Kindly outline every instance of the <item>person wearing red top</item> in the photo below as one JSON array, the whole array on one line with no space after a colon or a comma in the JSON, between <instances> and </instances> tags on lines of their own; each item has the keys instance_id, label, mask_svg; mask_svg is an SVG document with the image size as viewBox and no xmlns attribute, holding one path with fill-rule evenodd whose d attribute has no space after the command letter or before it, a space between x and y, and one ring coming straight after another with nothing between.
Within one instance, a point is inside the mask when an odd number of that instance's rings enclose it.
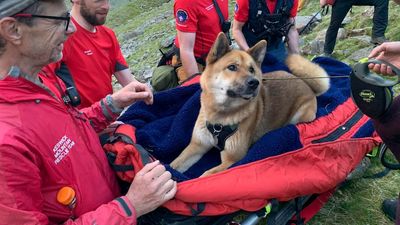
<instances>
[{"instance_id":1,"label":"person wearing red top","mask_svg":"<svg viewBox=\"0 0 400 225\"><path fill-rule=\"evenodd\" d=\"M67 86L75 86L81 99L81 103L77 108L82 108L87 107L98 101L108 94L113 93L112 80L112 74L116 77L118 82L123 86L125 86L132 81L137 82L134 78L121 52L119 43L113 31L104 25L110 6L109 0L71 0L72 4L72 8L71 13L72 17L72 21L75 25L77 30L65 43L63 53L63 59L56 64L50 65L50 69L55 70L56 74L65 82Z\"/></svg>"},{"instance_id":2,"label":"person wearing red top","mask_svg":"<svg viewBox=\"0 0 400 225\"><path fill-rule=\"evenodd\" d=\"M181 0L175 0L174 5L174 12L177 35L175 39L175 46L179 48L179 57L182 63L184 71L188 76L200 72L196 62L196 58L200 64L204 64L207 55L217 37L218 33L222 32L220 21L216 8L211 0L199 0L195 1ZM228 0L216 0L225 20L228 20Z\"/></svg>"},{"instance_id":3,"label":"person wearing red top","mask_svg":"<svg viewBox=\"0 0 400 225\"><path fill-rule=\"evenodd\" d=\"M80 224L135 225L138 217L153 210L174 196L176 192L176 183L171 178L171 174L157 161L148 164L137 173L126 195L121 195L115 174L109 165L96 133L102 130L116 118L122 108L137 101L143 101L148 104L153 104L153 97L144 84L132 82L119 91L109 95L87 108L80 111L70 104L65 95L66 88L62 81L50 73L40 70L44 65L61 59L63 46L66 39L75 31L75 27L71 22L64 0L10 0L0 2L0 159L0 224ZM64 200L57 197L59 191L69 187L71 195Z\"/></svg>"},{"instance_id":4,"label":"person wearing red top","mask_svg":"<svg viewBox=\"0 0 400 225\"><path fill-rule=\"evenodd\" d=\"M289 53L299 53L299 49L298 42L299 36L295 26L295 18L297 14L298 0L236 0L235 12L232 31L234 38L241 49L246 50L248 49L261 40L267 40L267 53L269 53L282 62L286 57L286 49L283 42L287 42Z\"/></svg>"}]
</instances>

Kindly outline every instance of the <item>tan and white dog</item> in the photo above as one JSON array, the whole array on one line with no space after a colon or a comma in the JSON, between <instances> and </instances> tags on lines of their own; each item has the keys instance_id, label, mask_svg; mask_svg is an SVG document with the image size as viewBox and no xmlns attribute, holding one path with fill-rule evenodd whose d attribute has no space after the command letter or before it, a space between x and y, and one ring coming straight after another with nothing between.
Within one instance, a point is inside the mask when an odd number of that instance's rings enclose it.
<instances>
[{"instance_id":1,"label":"tan and white dog","mask_svg":"<svg viewBox=\"0 0 400 225\"><path fill-rule=\"evenodd\" d=\"M190 143L176 159L171 163L171 167L181 172L185 171L195 163L206 153L214 147L219 147L221 151L221 164L205 172L202 176L213 174L226 169L234 163L240 160L245 156L250 145L266 133L289 124L295 124L301 122L310 122L316 118L317 103L316 96L321 95L329 89L329 81L327 73L322 68L299 55L289 55L285 63L294 74L280 71L262 74L260 67L266 52L266 41L261 41L247 51L235 50L230 49L227 38L221 32L207 57L207 66L200 79L202 91L201 96L201 108L195 125Z\"/></svg>"}]
</instances>

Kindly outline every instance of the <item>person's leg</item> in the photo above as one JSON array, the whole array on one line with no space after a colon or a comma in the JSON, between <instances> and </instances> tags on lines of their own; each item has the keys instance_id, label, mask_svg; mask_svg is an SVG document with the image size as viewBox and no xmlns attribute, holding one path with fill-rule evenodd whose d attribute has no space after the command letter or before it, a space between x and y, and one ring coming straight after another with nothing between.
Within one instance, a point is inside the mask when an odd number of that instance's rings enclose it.
<instances>
[{"instance_id":1,"label":"person's leg","mask_svg":"<svg viewBox=\"0 0 400 225\"><path fill-rule=\"evenodd\" d=\"M324 53L327 54L332 54L333 51L336 43L337 34L342 22L350 9L352 5L352 1L346 0L337 0L333 6L332 7L332 11L330 23L326 33L324 48Z\"/></svg>"},{"instance_id":2,"label":"person's leg","mask_svg":"<svg viewBox=\"0 0 400 225\"><path fill-rule=\"evenodd\" d=\"M382 210L384 213L390 220L395 221L399 220L398 216L396 216L396 214L399 215L398 213L399 209L398 204L399 206L399 199L395 198L397 199L385 199L382 204ZM400 223L396 223L396 225L398 224Z\"/></svg>"},{"instance_id":3,"label":"person's leg","mask_svg":"<svg viewBox=\"0 0 400 225\"><path fill-rule=\"evenodd\" d=\"M388 8L389 0L358 0L356 5L370 5L374 6L373 26L372 31L372 38L376 38L380 37L384 38L386 29L388 25Z\"/></svg>"}]
</instances>

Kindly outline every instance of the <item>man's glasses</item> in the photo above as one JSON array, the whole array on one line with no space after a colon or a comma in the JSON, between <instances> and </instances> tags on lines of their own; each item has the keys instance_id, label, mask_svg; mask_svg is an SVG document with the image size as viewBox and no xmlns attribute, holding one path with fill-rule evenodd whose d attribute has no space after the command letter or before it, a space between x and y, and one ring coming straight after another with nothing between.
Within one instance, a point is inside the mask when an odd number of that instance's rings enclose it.
<instances>
[{"instance_id":1,"label":"man's glasses","mask_svg":"<svg viewBox=\"0 0 400 225\"><path fill-rule=\"evenodd\" d=\"M34 18L41 18L57 20L64 20L65 22L65 31L68 31L68 29L70 22L70 13L66 13L68 14L64 17L57 16L53 16L39 15L31 14L19 13L21 14L16 14L12 17L17 17Z\"/></svg>"}]
</instances>

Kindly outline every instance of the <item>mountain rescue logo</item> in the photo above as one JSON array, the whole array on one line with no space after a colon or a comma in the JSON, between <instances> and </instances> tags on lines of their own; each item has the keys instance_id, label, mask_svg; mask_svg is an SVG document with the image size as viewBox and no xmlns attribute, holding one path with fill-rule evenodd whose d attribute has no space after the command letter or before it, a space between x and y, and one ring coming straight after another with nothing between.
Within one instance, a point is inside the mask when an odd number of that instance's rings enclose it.
<instances>
[{"instance_id":1,"label":"mountain rescue logo","mask_svg":"<svg viewBox=\"0 0 400 225\"><path fill-rule=\"evenodd\" d=\"M188 16L187 12L185 10L179 9L178 9L176 13L176 19L178 24L185 24L189 17Z\"/></svg>"},{"instance_id":2,"label":"mountain rescue logo","mask_svg":"<svg viewBox=\"0 0 400 225\"><path fill-rule=\"evenodd\" d=\"M57 142L57 144L53 147L53 151L55 159L54 162L56 165L60 163L62 159L64 159L68 154L71 150L75 144L75 142L73 141L65 135Z\"/></svg>"}]
</instances>

